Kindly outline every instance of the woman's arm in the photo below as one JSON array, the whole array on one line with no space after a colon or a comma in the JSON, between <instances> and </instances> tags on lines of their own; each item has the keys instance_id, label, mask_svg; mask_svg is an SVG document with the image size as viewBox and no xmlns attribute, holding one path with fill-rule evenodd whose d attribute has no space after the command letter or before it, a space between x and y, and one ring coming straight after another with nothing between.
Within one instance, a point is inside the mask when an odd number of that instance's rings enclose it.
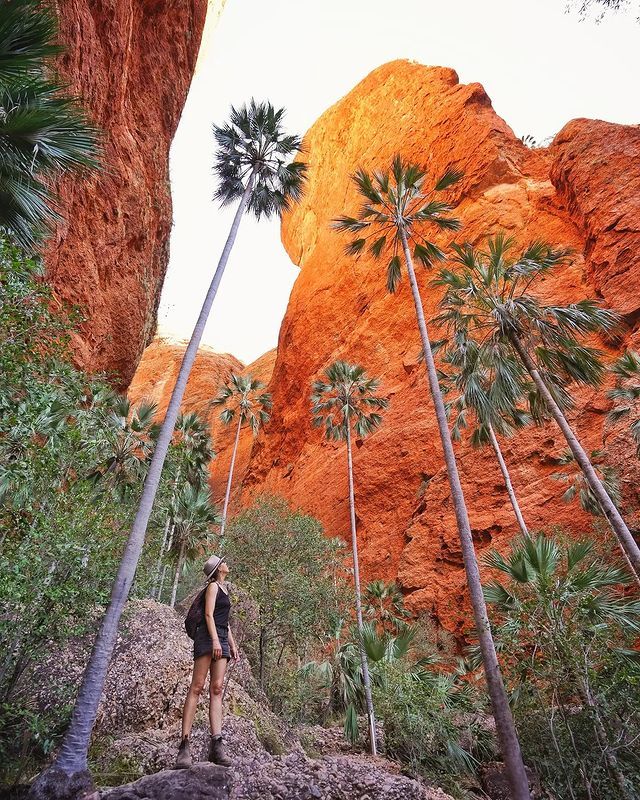
<instances>
[{"instance_id":1,"label":"woman's arm","mask_svg":"<svg viewBox=\"0 0 640 800\"><path fill-rule=\"evenodd\" d=\"M213 581L208 585L205 595L205 619L207 626L213 645L213 655L214 661L222 657L222 651L216 629L214 618L214 612L218 588L217 582Z\"/></svg>"},{"instance_id":2,"label":"woman's arm","mask_svg":"<svg viewBox=\"0 0 640 800\"><path fill-rule=\"evenodd\" d=\"M228 637L231 655L233 659L238 660L239 652L232 633L230 625L228 628Z\"/></svg>"}]
</instances>

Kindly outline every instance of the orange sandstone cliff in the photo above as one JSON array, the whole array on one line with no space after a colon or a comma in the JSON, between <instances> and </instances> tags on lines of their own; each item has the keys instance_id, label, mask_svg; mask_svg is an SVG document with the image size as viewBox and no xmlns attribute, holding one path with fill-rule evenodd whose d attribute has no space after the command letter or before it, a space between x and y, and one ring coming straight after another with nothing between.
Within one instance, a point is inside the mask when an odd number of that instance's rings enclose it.
<instances>
[{"instance_id":1,"label":"orange sandstone cliff","mask_svg":"<svg viewBox=\"0 0 640 800\"><path fill-rule=\"evenodd\" d=\"M207 0L179 0L169 3L156 0L57 0L61 39L67 49L59 64L62 76L82 101L92 121L103 131L104 170L88 180L70 179L61 186L61 211L65 219L48 247L46 258L49 280L60 299L78 305L87 320L75 342L78 361L85 369L112 372L122 385L128 385L143 350L153 336L161 288L167 265L172 213L168 169L169 148L179 120L196 61L207 8Z\"/></svg>"},{"instance_id":2,"label":"orange sandstone cliff","mask_svg":"<svg viewBox=\"0 0 640 800\"><path fill-rule=\"evenodd\" d=\"M461 85L454 70L400 61L381 66L320 117L305 137L310 182L302 202L283 221L282 238L289 255L301 267L282 326L272 383L274 415L254 452L244 486L245 500L263 490L279 492L321 519L329 533L348 536L345 447L325 440L309 423L309 385L316 375L336 357L358 362L381 381L392 402L381 429L356 447L354 460L358 531L364 575L399 579L412 608L429 612L454 633L461 626L465 578L442 456L423 366L418 361L420 346L407 278L395 295L386 294L384 268L365 257L356 260L344 254L345 239L329 228L332 218L355 211L358 201L350 176L359 165L367 169L386 167L396 152L425 166L434 177L450 166L463 171L465 177L452 193L463 228L457 238L479 244L485 235L507 230L522 245L537 237L575 249L573 264L545 281L541 293L560 302L597 296L635 325L640 304L640 130L587 119L570 122L547 150L528 150L493 109L489 98L480 84ZM560 524L575 531L586 530L591 519L561 499L563 486L550 477L565 446L555 426L528 430L505 446L509 467L530 528ZM478 553L491 546L504 547L517 531L497 466L488 451L474 451L464 444L458 447L459 463ZM608 404L602 391L583 391L573 421L588 448L601 447ZM604 429L612 462L621 471L626 503L635 504L638 473L627 434ZM439 299L423 269L420 278L426 315L432 317ZM445 247L451 240L439 235L438 242Z\"/></svg>"},{"instance_id":3,"label":"orange sandstone cliff","mask_svg":"<svg viewBox=\"0 0 640 800\"><path fill-rule=\"evenodd\" d=\"M301 267L280 332L277 355L268 354L274 408L271 422L255 442L245 437L235 508L262 492L276 492L321 519L328 533L346 538L349 529L345 445L325 441L309 420L310 382L336 357L358 362L381 381L392 402L380 430L356 444L354 460L358 534L365 578L399 579L411 609L429 613L452 633L460 633L468 623L464 572L442 455L426 381L409 287L405 278L395 296L386 293L384 268L364 256L357 261L343 253L345 240L329 227L333 217L356 211L358 199L349 178L357 167L386 168L396 152L425 166L435 178L449 166L464 171L464 178L451 193L464 228L455 238L480 243L485 235L507 230L522 245L537 237L574 249L573 263L542 283L541 296L561 302L592 296L624 314L630 329L610 356L627 344L639 345L636 331L640 301L640 128L579 119L567 124L548 149L527 149L495 111L480 84L461 85L454 71L399 60L378 68L321 117L305 136L305 156L310 164L308 188L302 202L283 220L282 239L291 259ZM576 533L589 529L592 519L561 499L565 486L551 478L565 445L555 426L532 428L505 444L506 459L530 529L558 524ZM463 443L456 448L478 554L493 546L503 549L518 532L497 467L489 451L475 451ZM611 427L605 420L609 404L603 391L581 390L572 419L588 450L606 445L609 460L620 472L626 506L635 508L640 474L626 427ZM214 427L215 448L221 452L213 468L213 488L220 499L232 439ZM434 316L439 296L429 285L430 275L422 269L419 276L427 318ZM447 236L435 236L441 246L450 244Z\"/></svg>"}]
</instances>

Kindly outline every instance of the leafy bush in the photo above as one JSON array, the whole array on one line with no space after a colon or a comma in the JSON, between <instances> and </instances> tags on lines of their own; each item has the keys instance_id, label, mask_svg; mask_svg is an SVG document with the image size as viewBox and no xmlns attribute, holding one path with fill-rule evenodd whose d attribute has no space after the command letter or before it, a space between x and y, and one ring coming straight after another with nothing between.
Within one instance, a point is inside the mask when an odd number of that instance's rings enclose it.
<instances>
[{"instance_id":1,"label":"leafy bush","mask_svg":"<svg viewBox=\"0 0 640 800\"><path fill-rule=\"evenodd\" d=\"M632 646L640 631L640 602L630 588L632 581L626 570L599 555L592 541L570 541L559 535L523 539L515 543L507 557L492 552L487 565L508 577L507 582L494 581L484 588L487 600L495 609L502 663L526 760L535 768L552 794L572 800L601 797L625 799L635 797L640 790L640 756L637 744L640 739L640 658Z\"/></svg>"},{"instance_id":2,"label":"leafy bush","mask_svg":"<svg viewBox=\"0 0 640 800\"><path fill-rule=\"evenodd\" d=\"M256 671L260 685L266 692L276 712L295 717L299 710L297 703L291 704L292 696L283 691L283 682L291 689L296 681L292 676L301 660L320 642L323 634L339 614L345 587L341 560L342 546L337 540L325 538L320 524L315 518L290 509L284 500L276 497L262 497L230 522L221 547L230 565L231 577L249 596L256 606L255 636L248 637L245 646Z\"/></svg>"},{"instance_id":3,"label":"leafy bush","mask_svg":"<svg viewBox=\"0 0 640 800\"><path fill-rule=\"evenodd\" d=\"M146 468L141 468L125 493L111 470L106 480L93 480L105 463L113 463L114 448L122 455L121 441L115 435L122 427L117 410L122 401L102 379L89 377L74 367L68 345L79 317L60 308L42 280L40 262L28 258L6 239L0 239L0 371L4 377L0 385L0 618L0 701L4 723L0 728L0 771L11 772L11 760L45 753L66 720L67 706L61 702L58 715L45 720L31 704L26 678L42 656L93 626L97 609L106 605ZM149 581L151 557L157 546L153 537L139 572L136 593L144 591ZM140 441L124 454L135 459ZM139 454L141 466L152 447ZM128 481L132 471L123 469Z\"/></svg>"}]
</instances>

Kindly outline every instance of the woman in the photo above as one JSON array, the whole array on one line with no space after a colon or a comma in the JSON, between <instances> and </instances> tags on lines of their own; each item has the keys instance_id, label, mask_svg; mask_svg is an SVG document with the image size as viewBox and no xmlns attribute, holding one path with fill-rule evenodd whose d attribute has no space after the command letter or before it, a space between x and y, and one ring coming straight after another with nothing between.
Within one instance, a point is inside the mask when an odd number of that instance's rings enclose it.
<instances>
[{"instance_id":1,"label":"woman","mask_svg":"<svg viewBox=\"0 0 640 800\"><path fill-rule=\"evenodd\" d=\"M237 659L238 651L228 623L231 605L225 580L229 570L224 558L213 555L205 564L203 570L207 578L204 607L204 617L198 626L194 638L194 663L192 679L185 703L182 720L182 737L176 762L176 768L189 768L192 763L189 744L189 737L197 706L208 672L210 676L210 716L211 736L208 759L214 763L228 767L232 763L225 753L221 734L222 722L222 693L224 676L229 658Z\"/></svg>"}]
</instances>

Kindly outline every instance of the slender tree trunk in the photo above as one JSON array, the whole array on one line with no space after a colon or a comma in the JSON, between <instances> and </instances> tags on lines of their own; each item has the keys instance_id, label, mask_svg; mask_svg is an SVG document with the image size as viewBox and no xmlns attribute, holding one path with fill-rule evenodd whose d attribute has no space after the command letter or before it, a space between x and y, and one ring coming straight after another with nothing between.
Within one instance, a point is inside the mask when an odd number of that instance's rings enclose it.
<instances>
[{"instance_id":1,"label":"slender tree trunk","mask_svg":"<svg viewBox=\"0 0 640 800\"><path fill-rule=\"evenodd\" d=\"M151 595L152 598L156 598L160 581L160 577L162 569L162 563L169 534L170 522L170 516L168 516L165 523L163 538L159 554L154 572L154 578L152 586Z\"/></svg>"},{"instance_id":2,"label":"slender tree trunk","mask_svg":"<svg viewBox=\"0 0 640 800\"><path fill-rule=\"evenodd\" d=\"M528 530L526 525L511 481L509 472L496 436L492 426L489 422L487 425L491 444L493 448L500 467L511 504L519 526L521 531L524 536L528 536Z\"/></svg>"},{"instance_id":3,"label":"slender tree trunk","mask_svg":"<svg viewBox=\"0 0 640 800\"><path fill-rule=\"evenodd\" d=\"M162 469L173 433L188 380L214 299L235 241L239 226L253 188L254 176L252 172L240 201L226 242L182 362L145 481L138 509L112 590L111 597L91 654L75 704L71 722L57 756L49 769L42 773L33 786L34 795L46 786L48 771L62 773L69 777L87 771L87 753L108 667L116 641L118 626L136 571L155 497L160 481Z\"/></svg>"},{"instance_id":4,"label":"slender tree trunk","mask_svg":"<svg viewBox=\"0 0 640 800\"><path fill-rule=\"evenodd\" d=\"M184 539L181 544L173 582L170 604L171 609L175 607L176 598L180 575L184 559L185 543Z\"/></svg>"},{"instance_id":5,"label":"slender tree trunk","mask_svg":"<svg viewBox=\"0 0 640 800\"><path fill-rule=\"evenodd\" d=\"M358 641L363 679L369 729L370 751L373 756L377 756L377 744L374 707L372 698L371 683L367 656L364 643L363 632L363 621L360 580L356 525L355 507L350 421L348 411L345 419L347 440L349 502L355 591L356 611L359 641Z\"/></svg>"},{"instance_id":6,"label":"slender tree trunk","mask_svg":"<svg viewBox=\"0 0 640 800\"><path fill-rule=\"evenodd\" d=\"M599 478L586 453L541 376L536 366L518 337L512 333L510 340L513 346L543 397L552 416L560 428L575 459L582 471L589 486L599 503L617 538L632 564L635 573L640 573L640 550L622 517Z\"/></svg>"},{"instance_id":7,"label":"slender tree trunk","mask_svg":"<svg viewBox=\"0 0 640 800\"><path fill-rule=\"evenodd\" d=\"M260 687L264 692L265 678L265 664L266 656L267 636L266 629L261 625L259 637L259 683Z\"/></svg>"},{"instance_id":8,"label":"slender tree trunk","mask_svg":"<svg viewBox=\"0 0 640 800\"><path fill-rule=\"evenodd\" d=\"M169 512L165 523L163 539L157 562L152 589L152 597L155 598L158 594L164 553L170 549L167 545L171 523L172 516ZM178 467L172 486L172 501L175 494L181 475L180 467Z\"/></svg>"},{"instance_id":9,"label":"slender tree trunk","mask_svg":"<svg viewBox=\"0 0 640 800\"><path fill-rule=\"evenodd\" d=\"M242 419L242 415L239 411L239 416L237 429L235 439L230 466L223 508L220 532L220 538L224 536L232 483L235 462L241 429Z\"/></svg>"},{"instance_id":10,"label":"slender tree trunk","mask_svg":"<svg viewBox=\"0 0 640 800\"><path fill-rule=\"evenodd\" d=\"M168 572L168 564L164 564L162 570L162 572L158 589L157 600L159 602L161 602L161 599L167 572Z\"/></svg>"},{"instance_id":11,"label":"slender tree trunk","mask_svg":"<svg viewBox=\"0 0 640 800\"><path fill-rule=\"evenodd\" d=\"M430 343L420 295L405 228L400 223L399 227L427 369L427 374L441 441L456 519L462 554L484 669L501 751L512 793L512 800L530 800L531 796L520 747L503 680L499 665L482 589L482 585L465 502L458 472L444 405Z\"/></svg>"}]
</instances>

